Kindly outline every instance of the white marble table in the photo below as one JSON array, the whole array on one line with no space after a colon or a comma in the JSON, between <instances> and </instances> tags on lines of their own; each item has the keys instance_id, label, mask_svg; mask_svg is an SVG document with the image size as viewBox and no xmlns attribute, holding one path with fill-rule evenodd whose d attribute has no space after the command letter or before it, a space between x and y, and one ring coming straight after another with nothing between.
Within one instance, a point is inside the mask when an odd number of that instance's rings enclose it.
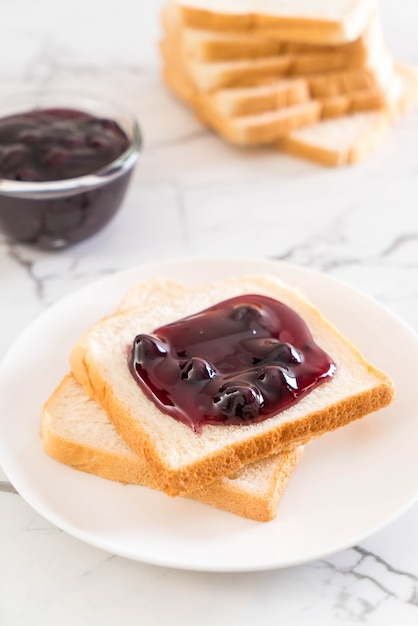
<instances>
[{"instance_id":1,"label":"white marble table","mask_svg":"<svg viewBox=\"0 0 418 626\"><path fill-rule=\"evenodd\" d=\"M60 87L114 95L131 106L141 122L146 142L125 206L110 227L92 240L61 253L44 253L0 240L0 359L25 326L58 299L104 275L141 263L171 258L216 255L249 255L284 260L323 271L375 297L418 331L418 108L396 126L380 149L360 166L338 170L329 170L269 151L243 152L227 146L203 128L165 90L160 82L157 50L159 2L140 0L75 0L55 4L52 0L3 0L0 33L0 95L35 87ZM150 625L239 624L364 624L376 626L397 623L407 626L418 623L418 504L387 527L354 547L317 562L278 571L241 574L210 574L179 571L141 564L108 554L72 538L42 518L14 491L5 474L0 471L0 622L1 626L146 624ZM384 0L381 5L387 40L397 59L418 65L418 5L412 0Z\"/></svg>"}]
</instances>

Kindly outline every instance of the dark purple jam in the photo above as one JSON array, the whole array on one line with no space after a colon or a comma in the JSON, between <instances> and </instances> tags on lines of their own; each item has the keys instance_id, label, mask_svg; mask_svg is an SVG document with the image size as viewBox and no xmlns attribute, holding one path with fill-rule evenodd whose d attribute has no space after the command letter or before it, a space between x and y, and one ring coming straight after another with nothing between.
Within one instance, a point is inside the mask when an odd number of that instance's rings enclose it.
<instances>
[{"instance_id":1,"label":"dark purple jam","mask_svg":"<svg viewBox=\"0 0 418 626\"><path fill-rule=\"evenodd\" d=\"M113 161L127 149L129 142L126 135L114 120L98 118L76 109L57 109L34 110L0 119L0 177L9 180L38 182L60 180L79 177L98 171Z\"/></svg>"},{"instance_id":2,"label":"dark purple jam","mask_svg":"<svg viewBox=\"0 0 418 626\"><path fill-rule=\"evenodd\" d=\"M108 181L105 177L89 188L79 186L77 181L80 177L100 171L124 153L130 145L125 133L115 121L105 118L98 118L78 110L59 108L34 110L0 119L0 179L30 182L35 184L74 179L74 183L69 192L58 191L52 195L39 194L36 188L31 197L0 191L0 229L12 239L46 249L60 249L83 240L96 233L111 220L122 202L132 171L130 167Z\"/></svg>"},{"instance_id":3,"label":"dark purple jam","mask_svg":"<svg viewBox=\"0 0 418 626\"><path fill-rule=\"evenodd\" d=\"M136 336L130 354L130 370L146 395L164 412L200 433L204 424L250 424L263 421L292 405L318 386L331 378L335 371L335 363L314 341L306 324L296 312L284 304L268 297L253 294L238 297L222 302L201 312L156 329L152 335L140 334Z\"/></svg>"}]
</instances>

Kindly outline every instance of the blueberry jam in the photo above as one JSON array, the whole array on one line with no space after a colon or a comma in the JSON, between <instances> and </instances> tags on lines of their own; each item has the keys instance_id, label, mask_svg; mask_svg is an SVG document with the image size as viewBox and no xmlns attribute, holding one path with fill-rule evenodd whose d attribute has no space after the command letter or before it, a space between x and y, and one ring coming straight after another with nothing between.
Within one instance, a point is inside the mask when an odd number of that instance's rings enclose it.
<instances>
[{"instance_id":1,"label":"blueberry jam","mask_svg":"<svg viewBox=\"0 0 418 626\"><path fill-rule=\"evenodd\" d=\"M0 229L12 239L47 249L60 249L83 240L96 233L111 220L118 209L125 194L132 171L132 166L113 167L116 159L127 153L130 143L128 137L116 121L106 118L97 117L79 110L67 108L47 108L33 110L0 119ZM112 175L102 175L81 184L81 177L101 171L112 163ZM32 185L29 192L18 188L11 190L5 186L8 181ZM68 181L68 187L45 191L45 185L55 185L57 181Z\"/></svg>"},{"instance_id":2,"label":"blueberry jam","mask_svg":"<svg viewBox=\"0 0 418 626\"><path fill-rule=\"evenodd\" d=\"M193 315L156 329L152 335L140 334L136 336L129 356L129 366L132 374L146 395L164 412L200 433L204 424L249 424L263 421L292 405L319 385L332 378L335 371L335 363L314 341L306 324L296 312L281 302L264 296L251 294L230 299Z\"/></svg>"},{"instance_id":3,"label":"blueberry jam","mask_svg":"<svg viewBox=\"0 0 418 626\"><path fill-rule=\"evenodd\" d=\"M0 119L0 177L11 180L38 182L60 180L78 177L95 172L113 161L127 149L129 142L125 134L114 120L97 118L77 109L39 109Z\"/></svg>"}]
</instances>

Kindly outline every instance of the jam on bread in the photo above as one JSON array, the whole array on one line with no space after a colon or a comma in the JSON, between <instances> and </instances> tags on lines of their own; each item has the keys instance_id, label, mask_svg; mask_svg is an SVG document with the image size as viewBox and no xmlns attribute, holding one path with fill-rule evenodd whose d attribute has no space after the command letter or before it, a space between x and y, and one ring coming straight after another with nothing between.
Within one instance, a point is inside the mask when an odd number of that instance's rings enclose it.
<instances>
[{"instance_id":1,"label":"jam on bread","mask_svg":"<svg viewBox=\"0 0 418 626\"><path fill-rule=\"evenodd\" d=\"M152 334L140 334L136 336L131 350L129 366L132 374L146 395L165 413L186 424L199 433L204 424L246 425L263 421L292 405L319 385L331 379L335 371L335 363L315 342L305 322L296 312L281 302L261 295L249 294L226 300L195 314L156 329Z\"/></svg>"}]
</instances>

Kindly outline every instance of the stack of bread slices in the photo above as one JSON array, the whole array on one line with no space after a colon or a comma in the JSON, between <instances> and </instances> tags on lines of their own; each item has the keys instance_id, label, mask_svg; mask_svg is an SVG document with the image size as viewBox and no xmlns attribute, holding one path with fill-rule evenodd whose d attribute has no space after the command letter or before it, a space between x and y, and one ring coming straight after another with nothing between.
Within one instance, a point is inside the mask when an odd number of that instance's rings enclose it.
<instances>
[{"instance_id":1,"label":"stack of bread slices","mask_svg":"<svg viewBox=\"0 0 418 626\"><path fill-rule=\"evenodd\" d=\"M163 78L169 89L194 110L201 120L229 142L242 146L276 145L287 151L330 165L336 165L356 161L373 147L393 121L409 106L416 94L417 82L414 72L409 68L395 66L383 36L376 0L203 0L168 0L162 11L163 37L160 44L163 61Z\"/></svg>"},{"instance_id":2,"label":"stack of bread slices","mask_svg":"<svg viewBox=\"0 0 418 626\"><path fill-rule=\"evenodd\" d=\"M70 356L71 370L45 404L42 415L41 430L45 451L55 459L77 469L96 474L102 478L154 488L171 496L186 496L254 520L267 521L275 518L279 501L306 444L313 439L387 406L393 400L394 390L390 378L368 362L352 344L298 291L272 276L243 276L189 289L163 278L136 285L126 295L114 314L99 321L79 339ZM261 422L232 425L206 424L198 433L159 408L140 386L131 373L128 361L129 349L138 333L151 333L157 328L196 313L225 300L254 293L279 300L301 316L319 346L329 354L337 368L331 380L314 389L292 406Z\"/></svg>"}]
</instances>

